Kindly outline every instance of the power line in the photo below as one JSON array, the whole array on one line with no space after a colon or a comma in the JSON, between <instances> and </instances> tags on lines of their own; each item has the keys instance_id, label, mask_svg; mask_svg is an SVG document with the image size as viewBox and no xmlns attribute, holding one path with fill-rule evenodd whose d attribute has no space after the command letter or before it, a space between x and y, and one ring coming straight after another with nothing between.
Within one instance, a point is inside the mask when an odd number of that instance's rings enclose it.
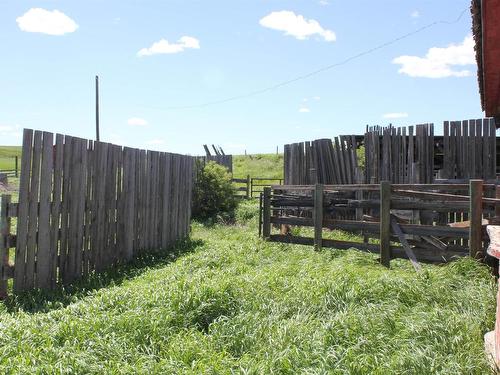
<instances>
[{"instance_id":1,"label":"power line","mask_svg":"<svg viewBox=\"0 0 500 375\"><path fill-rule=\"evenodd\" d=\"M147 108L165 110L194 109L225 103L263 94L267 92L272 91L295 82L307 79L311 77L324 72L343 65L391 45L422 32L439 24L443 24L450 25L458 23L469 8L465 8L454 21L435 21L403 35L347 58L339 62L331 64L288 80L280 82L268 87L243 94L222 99L198 104L180 106L158 107L142 107Z\"/></svg>"}]
</instances>

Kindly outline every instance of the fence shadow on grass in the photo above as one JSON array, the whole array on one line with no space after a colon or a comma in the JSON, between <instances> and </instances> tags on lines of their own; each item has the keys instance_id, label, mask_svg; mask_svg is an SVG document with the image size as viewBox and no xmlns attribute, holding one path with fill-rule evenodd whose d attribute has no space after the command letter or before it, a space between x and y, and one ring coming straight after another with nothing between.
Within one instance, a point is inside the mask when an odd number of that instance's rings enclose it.
<instances>
[{"instance_id":1,"label":"fence shadow on grass","mask_svg":"<svg viewBox=\"0 0 500 375\"><path fill-rule=\"evenodd\" d=\"M203 245L203 241L199 239L190 239L181 241L166 251L149 252L136 258L130 262L125 264L110 268L100 273L93 273L87 277L77 281L72 284L50 291L40 289L11 295L3 302L9 312L22 311L28 313L35 313L46 312L64 307L102 288L120 285L124 282L138 276L151 269L159 268L173 262L180 257L195 251L199 247Z\"/></svg>"}]
</instances>

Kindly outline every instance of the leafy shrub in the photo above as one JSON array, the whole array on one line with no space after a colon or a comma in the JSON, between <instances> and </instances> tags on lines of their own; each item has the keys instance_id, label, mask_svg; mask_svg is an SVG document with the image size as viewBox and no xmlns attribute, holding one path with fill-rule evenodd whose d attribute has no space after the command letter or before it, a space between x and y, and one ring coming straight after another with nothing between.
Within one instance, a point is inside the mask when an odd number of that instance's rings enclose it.
<instances>
[{"instance_id":1,"label":"leafy shrub","mask_svg":"<svg viewBox=\"0 0 500 375\"><path fill-rule=\"evenodd\" d=\"M210 160L204 167L200 168L195 185L193 195L193 218L203 221L213 221L218 219L224 221L232 220L234 217L234 211L237 205L235 194L235 190L232 184L231 176L226 168Z\"/></svg>"}]
</instances>

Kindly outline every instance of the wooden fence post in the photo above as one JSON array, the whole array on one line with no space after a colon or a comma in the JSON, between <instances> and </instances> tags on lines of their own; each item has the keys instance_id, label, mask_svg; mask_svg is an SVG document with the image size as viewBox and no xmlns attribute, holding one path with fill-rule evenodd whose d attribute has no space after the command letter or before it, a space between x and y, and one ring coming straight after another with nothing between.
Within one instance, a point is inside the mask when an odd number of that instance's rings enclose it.
<instances>
[{"instance_id":1,"label":"wooden fence post","mask_svg":"<svg viewBox=\"0 0 500 375\"><path fill-rule=\"evenodd\" d=\"M391 252L390 247L390 230L391 222L390 211L391 189L391 183L388 181L381 181L380 186L380 261L383 266L389 267L390 265Z\"/></svg>"},{"instance_id":2,"label":"wooden fence post","mask_svg":"<svg viewBox=\"0 0 500 375\"><path fill-rule=\"evenodd\" d=\"M314 197L314 247L316 251L321 250L322 246L322 240L323 218L323 205L324 185L320 184L315 184Z\"/></svg>"},{"instance_id":3,"label":"wooden fence post","mask_svg":"<svg viewBox=\"0 0 500 375\"><path fill-rule=\"evenodd\" d=\"M469 234L469 238L470 256L475 259L479 259L483 257L482 238L482 208L483 186L483 180L470 180L470 211L469 215L470 219Z\"/></svg>"},{"instance_id":4,"label":"wooden fence post","mask_svg":"<svg viewBox=\"0 0 500 375\"><path fill-rule=\"evenodd\" d=\"M250 175L247 175L246 188L247 188L246 193L246 198L249 199L251 198L251 184Z\"/></svg>"},{"instance_id":5,"label":"wooden fence post","mask_svg":"<svg viewBox=\"0 0 500 375\"><path fill-rule=\"evenodd\" d=\"M270 200L271 194L271 188L269 187L264 187L263 202L263 226L262 230L263 238L267 240L270 236L271 232L271 222L270 224L271 210Z\"/></svg>"},{"instance_id":6,"label":"wooden fence post","mask_svg":"<svg viewBox=\"0 0 500 375\"><path fill-rule=\"evenodd\" d=\"M8 216L8 207L11 201L11 195L2 195L0 198L1 202L0 203L0 300L7 297L7 287L8 283L7 279L8 277L7 272L9 261L9 251L10 243L9 245L10 229L10 219Z\"/></svg>"},{"instance_id":7,"label":"wooden fence post","mask_svg":"<svg viewBox=\"0 0 500 375\"><path fill-rule=\"evenodd\" d=\"M495 206L495 215L496 217L500 217L500 203L497 203ZM495 190L495 198L499 199L500 197L500 185L496 185Z\"/></svg>"},{"instance_id":8,"label":"wooden fence post","mask_svg":"<svg viewBox=\"0 0 500 375\"><path fill-rule=\"evenodd\" d=\"M15 156L15 176L17 179L18 175L18 156Z\"/></svg>"}]
</instances>

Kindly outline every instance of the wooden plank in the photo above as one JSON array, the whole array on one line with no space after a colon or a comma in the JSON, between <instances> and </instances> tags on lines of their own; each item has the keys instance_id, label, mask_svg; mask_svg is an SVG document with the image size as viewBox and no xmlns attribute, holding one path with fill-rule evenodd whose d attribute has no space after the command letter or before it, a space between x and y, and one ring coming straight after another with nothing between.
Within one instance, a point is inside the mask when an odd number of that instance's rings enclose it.
<instances>
[{"instance_id":1,"label":"wooden plank","mask_svg":"<svg viewBox=\"0 0 500 375\"><path fill-rule=\"evenodd\" d=\"M19 292L25 290L25 277L26 271L25 267L28 237L29 207L30 184L31 170L31 162L33 150L33 130L28 129L24 129L23 136L23 141L21 161L21 171L19 187L19 200L17 226L17 238L15 260L14 277L13 286L14 292Z\"/></svg>"},{"instance_id":2,"label":"wooden plank","mask_svg":"<svg viewBox=\"0 0 500 375\"><path fill-rule=\"evenodd\" d=\"M314 194L314 211L313 215L314 219L314 247L316 251L321 250L322 244L323 219L323 200L324 190L322 184L316 184Z\"/></svg>"},{"instance_id":3,"label":"wooden plank","mask_svg":"<svg viewBox=\"0 0 500 375\"><path fill-rule=\"evenodd\" d=\"M380 209L380 260L381 264L387 267L390 267L391 250L390 249L390 219L391 221L390 212L391 188L390 182L386 181L382 181L380 185L380 202L381 200Z\"/></svg>"},{"instance_id":4,"label":"wooden plank","mask_svg":"<svg viewBox=\"0 0 500 375\"><path fill-rule=\"evenodd\" d=\"M26 279L25 289L33 289L35 286L35 263L37 248L38 216L39 188L40 182L41 155L42 153L42 132L36 130L34 134L34 140L32 164L32 172L29 199L29 213L28 236L26 264Z\"/></svg>"},{"instance_id":5,"label":"wooden plank","mask_svg":"<svg viewBox=\"0 0 500 375\"><path fill-rule=\"evenodd\" d=\"M50 265L51 269L50 274L50 287L55 289L57 282L57 276L59 244L60 220L61 211L62 189L63 157L64 147L64 136L60 134L56 134L54 159L53 184L50 225L51 225L50 232L50 242L51 254Z\"/></svg>"},{"instance_id":6,"label":"wooden plank","mask_svg":"<svg viewBox=\"0 0 500 375\"><path fill-rule=\"evenodd\" d=\"M263 221L262 234L264 239L268 239L270 237L271 233L271 208L270 204L271 194L271 188L267 187L264 187L263 200Z\"/></svg>"},{"instance_id":7,"label":"wooden plank","mask_svg":"<svg viewBox=\"0 0 500 375\"><path fill-rule=\"evenodd\" d=\"M63 154L63 170L62 193L61 221L60 228L59 268L58 279L62 284L63 280L63 276L66 274L67 262L67 252L69 240L69 217L71 197L71 185L72 155L72 150L74 146L73 138L69 136L65 136Z\"/></svg>"},{"instance_id":8,"label":"wooden plank","mask_svg":"<svg viewBox=\"0 0 500 375\"><path fill-rule=\"evenodd\" d=\"M475 259L483 259L482 234L482 197L483 193L482 180L470 180L470 229L469 236L470 256Z\"/></svg>"},{"instance_id":9,"label":"wooden plank","mask_svg":"<svg viewBox=\"0 0 500 375\"><path fill-rule=\"evenodd\" d=\"M391 215L391 225L392 231L396 234L399 239L408 258L411 262L414 268L417 272L421 271L421 267L418 262L414 253L410 246L397 221L395 217Z\"/></svg>"},{"instance_id":10,"label":"wooden plank","mask_svg":"<svg viewBox=\"0 0 500 375\"><path fill-rule=\"evenodd\" d=\"M68 241L68 245L66 257L66 263L62 277L63 284L68 284L77 278L76 272L77 268L78 248L79 215L80 203L79 205L80 193L80 187L82 183L81 166L81 161L82 155L81 144L82 140L78 138L73 138L71 152L71 162L70 181L71 187L69 197L70 201L69 208Z\"/></svg>"},{"instance_id":11,"label":"wooden plank","mask_svg":"<svg viewBox=\"0 0 500 375\"><path fill-rule=\"evenodd\" d=\"M82 261L82 271L84 278L90 273L93 268L92 263L93 256L92 255L91 239L92 231L92 222L94 206L93 203L93 198L95 171L95 161L94 142L89 140L87 143L87 147L85 151L87 155L87 161L86 182L84 220L85 225L84 234L84 247Z\"/></svg>"},{"instance_id":12,"label":"wooden plank","mask_svg":"<svg viewBox=\"0 0 500 375\"><path fill-rule=\"evenodd\" d=\"M124 151L123 177L124 185L125 208L124 213L125 217L123 218L124 222L124 252L125 260L131 260L133 256L134 237L134 213L135 191L135 174L136 154L133 149L125 148Z\"/></svg>"},{"instance_id":13,"label":"wooden plank","mask_svg":"<svg viewBox=\"0 0 500 375\"><path fill-rule=\"evenodd\" d=\"M170 233L171 219L170 213L171 207L171 200L172 168L172 154L166 152L164 156L165 160L165 169L163 177L163 189L162 194L163 198L162 215L163 219L162 226L162 241L161 248L166 249L171 243Z\"/></svg>"},{"instance_id":14,"label":"wooden plank","mask_svg":"<svg viewBox=\"0 0 500 375\"><path fill-rule=\"evenodd\" d=\"M11 226L10 228L11 220L8 214L8 208L11 201L11 195L1 195L0 198L0 300L7 298L8 282L9 256L9 250L10 246L9 239Z\"/></svg>"},{"instance_id":15,"label":"wooden plank","mask_svg":"<svg viewBox=\"0 0 500 375\"><path fill-rule=\"evenodd\" d=\"M54 258L53 254L55 249L51 248L50 233L50 204L53 176L52 177L53 165L53 134L48 132L43 132L41 163L40 188L38 232L38 247L36 257L36 287L43 289L50 289L52 282L52 267L51 262Z\"/></svg>"}]
</instances>

